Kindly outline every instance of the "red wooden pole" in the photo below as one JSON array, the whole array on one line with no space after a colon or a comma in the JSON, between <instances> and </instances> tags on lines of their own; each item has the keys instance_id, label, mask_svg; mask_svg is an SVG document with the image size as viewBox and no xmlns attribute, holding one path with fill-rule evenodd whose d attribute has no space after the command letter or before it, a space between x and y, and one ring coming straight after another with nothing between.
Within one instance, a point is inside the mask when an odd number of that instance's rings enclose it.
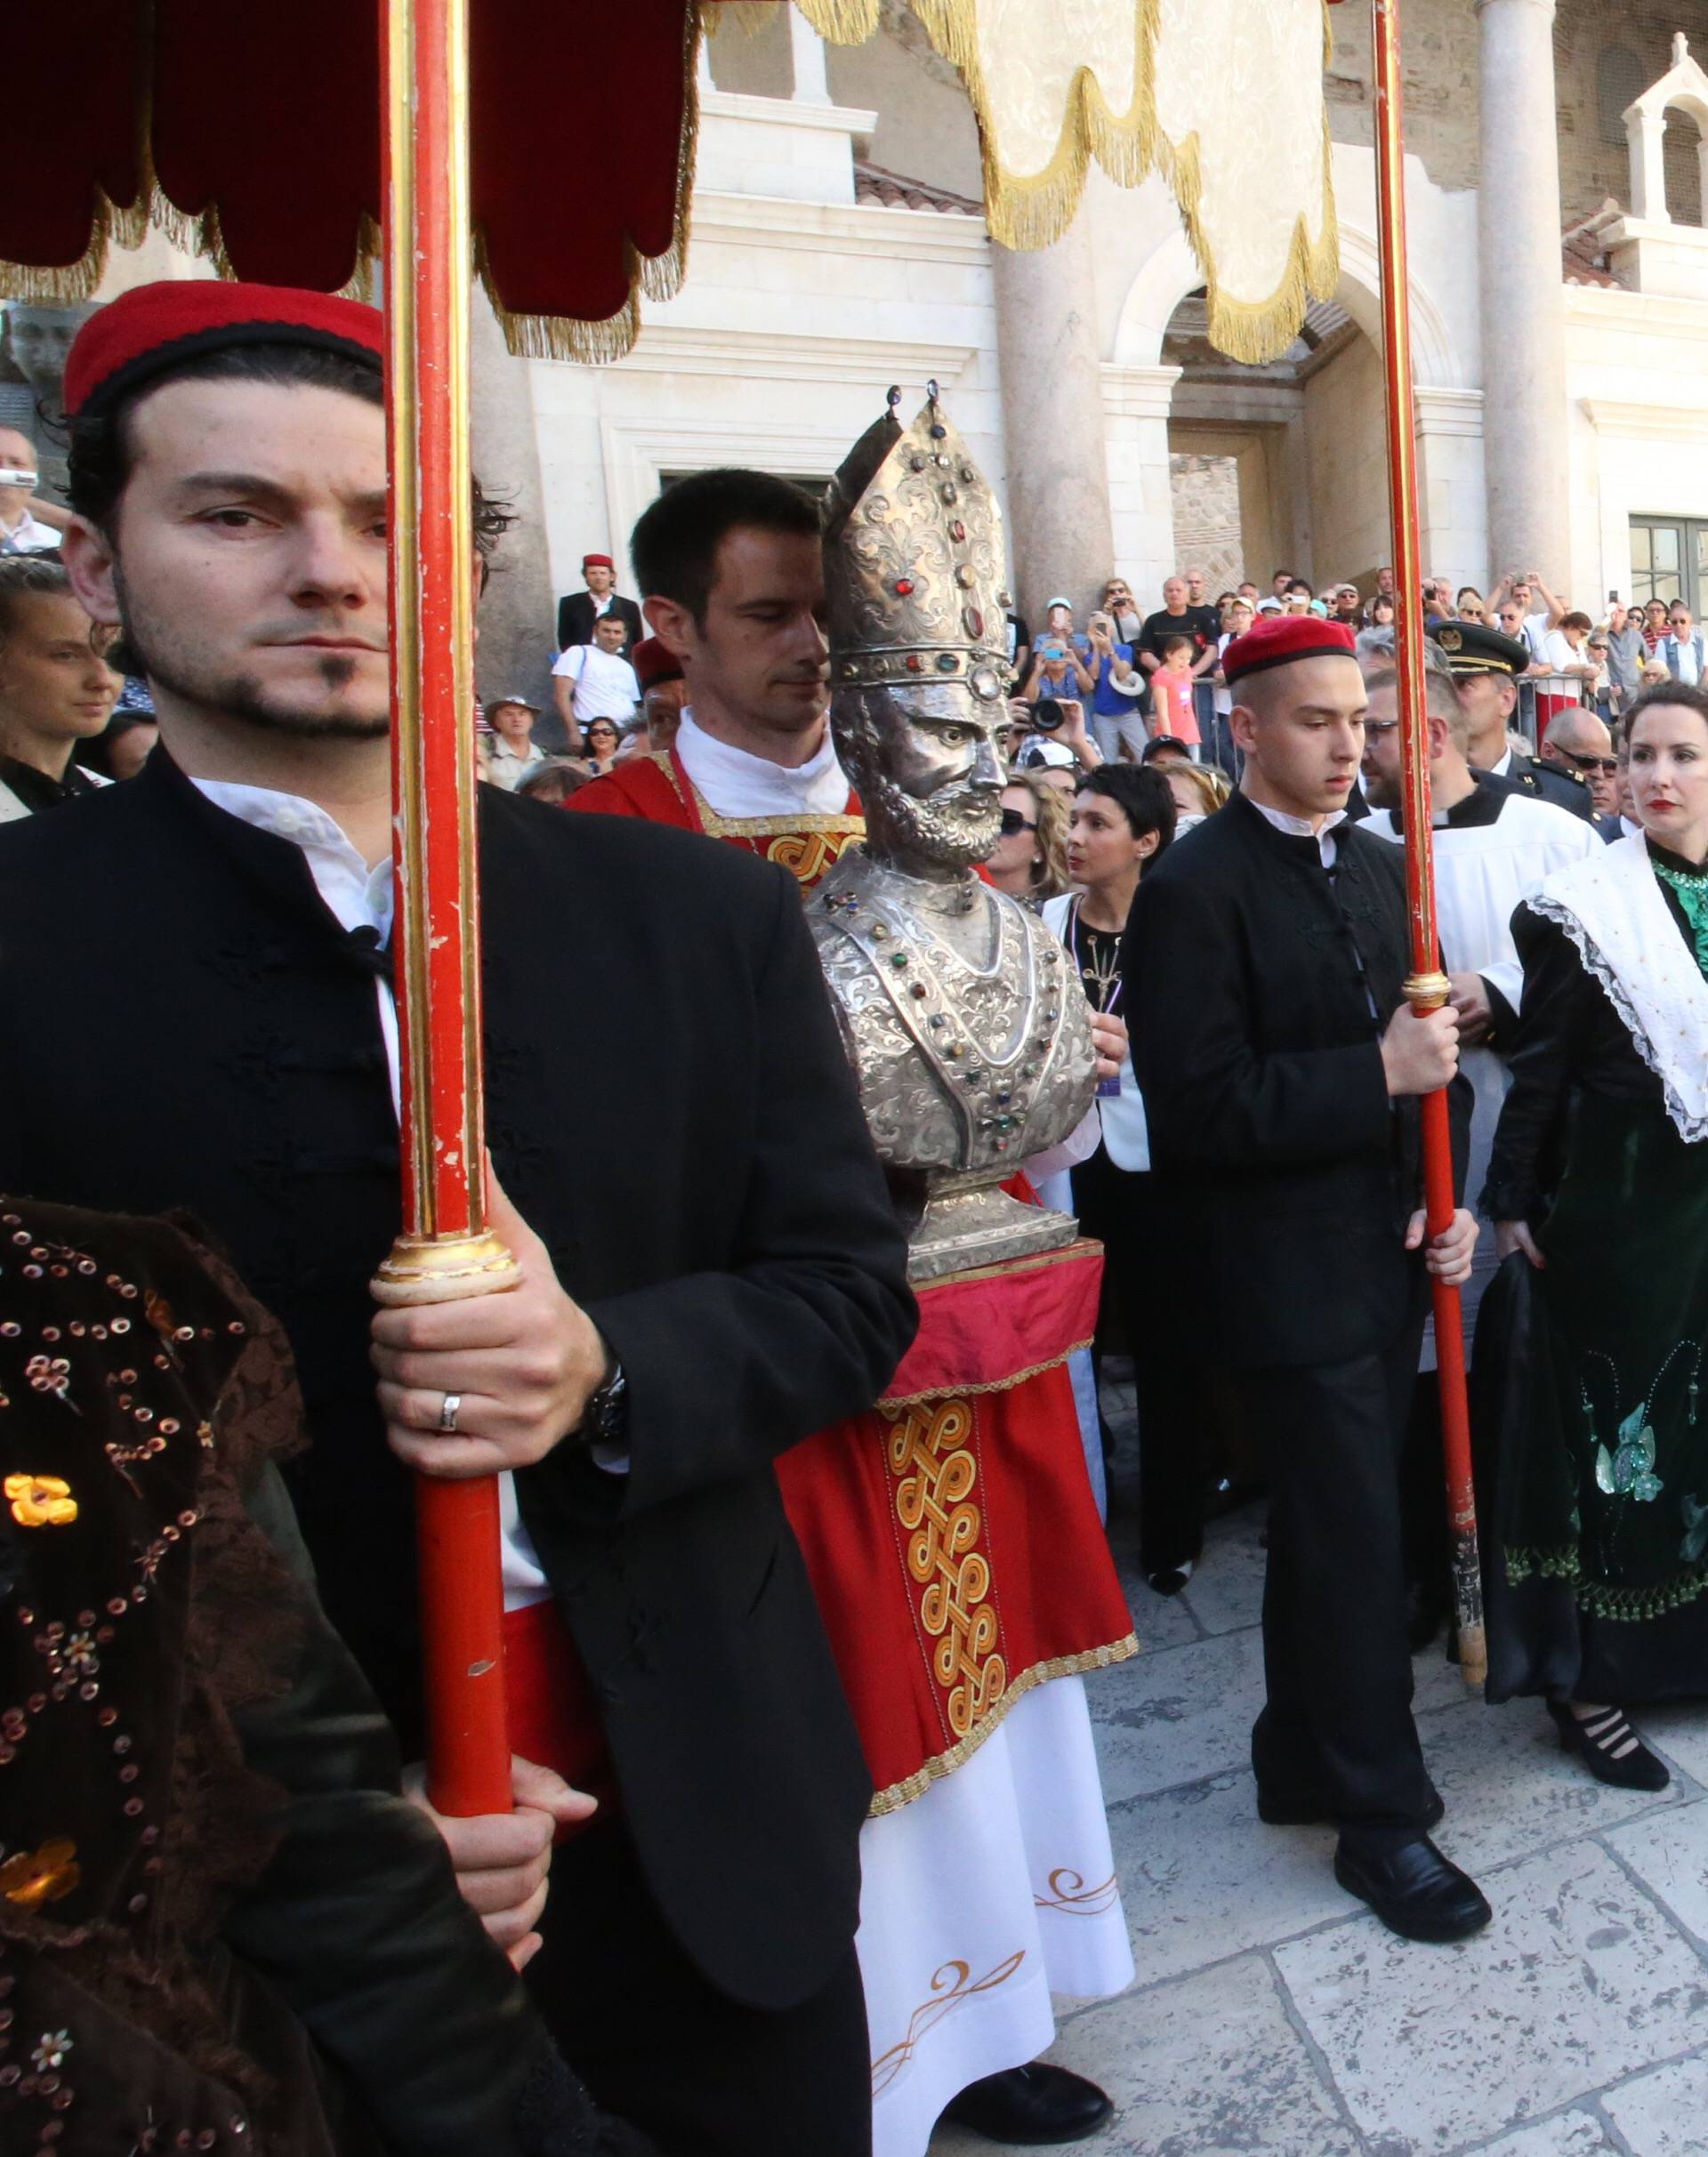
<instances>
[{"instance_id":1,"label":"red wooden pole","mask_svg":"<svg viewBox=\"0 0 1708 2157\"><path fill-rule=\"evenodd\" d=\"M404 1231L374 1283L376 1299L391 1306L439 1301L512 1287L518 1276L508 1251L486 1231L473 743L471 487L468 447L468 313L471 265L468 196L467 0L381 0L392 651L391 704L395 816L397 995L400 1052ZM451 1481L418 1476L416 1495L429 1793L439 1810L453 1816L505 1812L511 1807L496 1478Z\"/></svg>"},{"instance_id":2,"label":"red wooden pole","mask_svg":"<svg viewBox=\"0 0 1708 2157\"><path fill-rule=\"evenodd\" d=\"M1405 197L1403 117L1398 0L1372 0L1377 110L1376 147L1387 437L1393 564L1397 595L1397 656L1412 970L1405 993L1420 1011L1438 1009L1447 1001L1450 984L1439 970L1435 914L1430 789L1427 730ZM1467 1685L1482 1685L1487 1674L1460 1294L1437 1281L1432 1292L1460 1663ZM1446 1095L1438 1091L1421 1102L1428 1233L1433 1235L1450 1224L1455 1206Z\"/></svg>"}]
</instances>

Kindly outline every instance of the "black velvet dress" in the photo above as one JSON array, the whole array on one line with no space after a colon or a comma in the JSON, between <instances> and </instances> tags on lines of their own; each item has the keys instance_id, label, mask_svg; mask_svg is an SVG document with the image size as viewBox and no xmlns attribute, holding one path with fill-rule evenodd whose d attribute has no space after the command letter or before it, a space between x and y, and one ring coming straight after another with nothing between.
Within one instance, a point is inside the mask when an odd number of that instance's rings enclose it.
<instances>
[{"instance_id":1,"label":"black velvet dress","mask_svg":"<svg viewBox=\"0 0 1708 2157\"><path fill-rule=\"evenodd\" d=\"M1526 973L1518 1043L1483 1203L1493 1219L1528 1220L1547 1263L1539 1272L1519 1253L1507 1260L1482 1306L1477 1343L1479 1459L1492 1701L1537 1693L1622 1703L1708 1694L1708 1402L1700 1399L1708 1339L1708 1142L1687 1143L1666 1112L1662 1084L1602 984L1561 924L1522 905L1512 926ZM1701 965L1708 946L1708 880L1651 843L1671 920Z\"/></svg>"}]
</instances>

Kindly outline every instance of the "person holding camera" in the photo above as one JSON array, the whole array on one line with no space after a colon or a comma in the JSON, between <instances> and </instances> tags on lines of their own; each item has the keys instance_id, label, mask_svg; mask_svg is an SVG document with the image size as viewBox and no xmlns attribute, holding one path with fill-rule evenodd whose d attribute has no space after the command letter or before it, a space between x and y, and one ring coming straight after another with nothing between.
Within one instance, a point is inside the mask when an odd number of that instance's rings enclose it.
<instances>
[{"instance_id":1,"label":"person holding camera","mask_svg":"<svg viewBox=\"0 0 1708 2157\"><path fill-rule=\"evenodd\" d=\"M1094 769L1105 761L1095 741L1088 735L1084 709L1081 701L1045 695L1037 698L1030 709L1030 730L1014 758L1015 770L1057 768L1077 772Z\"/></svg>"},{"instance_id":2,"label":"person holding camera","mask_svg":"<svg viewBox=\"0 0 1708 2157\"><path fill-rule=\"evenodd\" d=\"M1063 602L1051 603L1049 625L1040 635L1034 649L1031 667L1022 694L1028 704L1043 699L1068 700L1092 694L1097 680L1079 652L1071 632L1071 617ZM1068 615L1068 628L1058 627L1059 615Z\"/></svg>"},{"instance_id":3,"label":"person holding camera","mask_svg":"<svg viewBox=\"0 0 1708 2157\"><path fill-rule=\"evenodd\" d=\"M1117 640L1115 620L1108 612L1092 613L1088 623L1089 651L1088 664L1095 677L1090 728L1104 761L1137 761L1142 753L1146 732L1140 709L1144 693L1144 680L1135 667L1132 643Z\"/></svg>"}]
</instances>

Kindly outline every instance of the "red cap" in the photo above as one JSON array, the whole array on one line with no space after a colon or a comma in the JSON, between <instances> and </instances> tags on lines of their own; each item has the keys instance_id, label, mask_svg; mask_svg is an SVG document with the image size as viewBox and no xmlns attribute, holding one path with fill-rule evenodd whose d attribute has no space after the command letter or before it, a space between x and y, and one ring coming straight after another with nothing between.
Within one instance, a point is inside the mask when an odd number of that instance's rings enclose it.
<instances>
[{"instance_id":1,"label":"red cap","mask_svg":"<svg viewBox=\"0 0 1708 2157\"><path fill-rule=\"evenodd\" d=\"M591 567L600 567L614 571L615 564L610 557L601 553L592 553L583 556L582 564L584 570Z\"/></svg>"},{"instance_id":2,"label":"red cap","mask_svg":"<svg viewBox=\"0 0 1708 2157\"><path fill-rule=\"evenodd\" d=\"M658 638L650 636L637 643L630 654L630 663L634 671L642 691L662 683L684 678L681 662Z\"/></svg>"},{"instance_id":3,"label":"red cap","mask_svg":"<svg viewBox=\"0 0 1708 2157\"><path fill-rule=\"evenodd\" d=\"M1357 658L1355 633L1345 625L1309 615L1267 616L1229 644L1221 660L1223 676L1229 684L1258 672L1311 657L1332 656Z\"/></svg>"},{"instance_id":4,"label":"red cap","mask_svg":"<svg viewBox=\"0 0 1708 2157\"><path fill-rule=\"evenodd\" d=\"M77 334L68 356L64 376L64 409L72 416L106 401L195 353L253 343L292 343L340 351L383 364L383 319L379 310L354 301L305 289L210 279L164 280L133 288L94 312Z\"/></svg>"}]
</instances>

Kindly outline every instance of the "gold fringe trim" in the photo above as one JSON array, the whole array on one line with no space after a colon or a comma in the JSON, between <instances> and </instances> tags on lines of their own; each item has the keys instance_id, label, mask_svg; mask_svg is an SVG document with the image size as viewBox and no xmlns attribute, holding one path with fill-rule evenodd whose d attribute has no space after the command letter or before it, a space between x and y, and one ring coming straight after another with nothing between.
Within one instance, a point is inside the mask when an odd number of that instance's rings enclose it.
<instances>
[{"instance_id":1,"label":"gold fringe trim","mask_svg":"<svg viewBox=\"0 0 1708 2157\"><path fill-rule=\"evenodd\" d=\"M795 0L802 14L820 36L837 44L862 44L876 34L881 20L881 0ZM738 13L746 12L746 0L733 0ZM732 0L722 0L719 13L730 4Z\"/></svg>"},{"instance_id":2,"label":"gold fringe trim","mask_svg":"<svg viewBox=\"0 0 1708 2157\"><path fill-rule=\"evenodd\" d=\"M1203 221L1199 141L1195 133L1175 146L1160 130L1155 110L1155 53L1160 28L1160 0L1135 0L1135 77L1132 104L1124 116L1112 112L1091 68L1082 67L1069 90L1056 150L1042 173L1019 177L999 165L990 121L992 101L977 49L978 0L909 0L938 53L959 68L979 122L987 224L992 238L1017 252L1042 248L1060 238L1080 206L1092 157L1121 186L1135 186L1155 169L1170 181L1194 252L1205 277L1209 340L1217 349L1243 364L1264 365L1280 357L1297 335L1311 298L1330 298L1339 282L1338 228L1333 201L1328 118L1324 108L1321 232L1314 242L1304 213L1297 221L1285 268L1274 291L1262 301L1240 301L1222 292ZM796 0L819 35L840 44L865 42L878 28L879 0ZM1333 56L1333 35L1326 0L1322 1L1324 70Z\"/></svg>"},{"instance_id":3,"label":"gold fringe trim","mask_svg":"<svg viewBox=\"0 0 1708 2157\"><path fill-rule=\"evenodd\" d=\"M1116 1643L1073 1655L1047 1660L1029 1668L1012 1682L991 1712L953 1748L927 1760L916 1773L875 1794L868 1808L868 1818L877 1818L896 1811L924 1794L933 1783L945 1779L970 1759L1003 1720L1015 1703L1037 1686L1060 1677L1077 1675L1113 1666L1141 1652L1135 1635L1131 1633Z\"/></svg>"},{"instance_id":4,"label":"gold fringe trim","mask_svg":"<svg viewBox=\"0 0 1708 2157\"><path fill-rule=\"evenodd\" d=\"M1012 1389L1027 1380L1064 1364L1076 1351L1092 1346L1091 1336L1069 1344L1051 1357L1017 1372L1003 1380L980 1384L952 1383L904 1396L884 1396L877 1404L881 1413L898 1413L934 1400L995 1394Z\"/></svg>"}]
</instances>

